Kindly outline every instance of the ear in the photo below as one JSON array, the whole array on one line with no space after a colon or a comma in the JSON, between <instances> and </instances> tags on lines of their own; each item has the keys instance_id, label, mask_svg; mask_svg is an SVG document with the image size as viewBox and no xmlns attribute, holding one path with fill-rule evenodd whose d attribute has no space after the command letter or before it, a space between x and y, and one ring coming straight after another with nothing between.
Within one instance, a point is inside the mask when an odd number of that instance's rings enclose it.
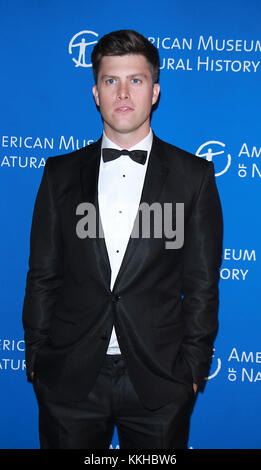
<instances>
[{"instance_id":1,"label":"ear","mask_svg":"<svg viewBox=\"0 0 261 470\"><path fill-rule=\"evenodd\" d=\"M99 106L99 94L98 90L97 85L94 85L92 89L93 94L95 101L96 105Z\"/></svg>"},{"instance_id":2,"label":"ear","mask_svg":"<svg viewBox=\"0 0 261 470\"><path fill-rule=\"evenodd\" d=\"M152 104L153 105L157 102L159 95L160 91L160 87L159 83L155 83L153 86Z\"/></svg>"}]
</instances>

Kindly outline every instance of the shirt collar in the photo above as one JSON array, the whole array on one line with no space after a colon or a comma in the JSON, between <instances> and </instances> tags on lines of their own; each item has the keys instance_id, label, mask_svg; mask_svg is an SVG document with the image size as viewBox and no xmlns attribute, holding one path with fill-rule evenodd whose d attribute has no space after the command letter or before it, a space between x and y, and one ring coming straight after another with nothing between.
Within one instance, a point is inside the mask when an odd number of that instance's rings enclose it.
<instances>
[{"instance_id":1,"label":"shirt collar","mask_svg":"<svg viewBox=\"0 0 261 470\"><path fill-rule=\"evenodd\" d=\"M153 137L152 129L150 127L150 130L147 136L139 142L132 147L127 150L138 150L136 149L142 150L146 150L149 156L151 149L152 145ZM102 148L113 148L117 149L122 150L122 147L119 146L110 140L105 133L105 131L103 131L102 142Z\"/></svg>"}]
</instances>

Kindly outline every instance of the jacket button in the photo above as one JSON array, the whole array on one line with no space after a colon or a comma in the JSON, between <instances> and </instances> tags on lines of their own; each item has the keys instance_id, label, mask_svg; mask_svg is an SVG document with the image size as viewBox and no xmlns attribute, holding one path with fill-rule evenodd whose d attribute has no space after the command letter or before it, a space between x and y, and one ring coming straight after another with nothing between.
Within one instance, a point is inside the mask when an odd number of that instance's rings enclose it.
<instances>
[{"instance_id":1,"label":"jacket button","mask_svg":"<svg viewBox=\"0 0 261 470\"><path fill-rule=\"evenodd\" d=\"M121 298L121 296L117 295L114 295L112 299L114 303L115 301L115 303L118 302Z\"/></svg>"}]
</instances>

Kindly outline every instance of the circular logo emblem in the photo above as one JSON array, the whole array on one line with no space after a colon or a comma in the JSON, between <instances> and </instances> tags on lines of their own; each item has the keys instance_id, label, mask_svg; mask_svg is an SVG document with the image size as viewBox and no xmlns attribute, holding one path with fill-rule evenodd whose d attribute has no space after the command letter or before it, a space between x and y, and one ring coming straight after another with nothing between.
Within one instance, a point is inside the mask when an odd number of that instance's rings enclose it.
<instances>
[{"instance_id":1,"label":"circular logo emblem","mask_svg":"<svg viewBox=\"0 0 261 470\"><path fill-rule=\"evenodd\" d=\"M74 61L76 67L92 67L90 56L91 56L92 49L87 46L92 46L99 41L93 39L99 35L92 31L85 30L78 33L74 35L69 44L69 54L72 54L73 56L72 60Z\"/></svg>"},{"instance_id":2,"label":"circular logo emblem","mask_svg":"<svg viewBox=\"0 0 261 470\"><path fill-rule=\"evenodd\" d=\"M215 176L219 176L227 172L231 164L231 155L224 152L226 151L220 150L220 146L223 149L225 148L225 144L221 142L217 141L208 141L199 147L196 153L197 156L207 158L205 159L209 161L213 161L214 156L215 158L215 163L213 162L215 167ZM218 160L216 157L222 155L222 158L219 157Z\"/></svg>"}]
</instances>

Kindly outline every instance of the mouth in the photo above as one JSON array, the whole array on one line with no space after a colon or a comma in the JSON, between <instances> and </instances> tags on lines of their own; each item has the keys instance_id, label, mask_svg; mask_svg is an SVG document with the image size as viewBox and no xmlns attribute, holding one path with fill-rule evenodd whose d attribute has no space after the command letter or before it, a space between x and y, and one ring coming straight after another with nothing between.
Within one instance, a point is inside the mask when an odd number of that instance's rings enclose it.
<instances>
[{"instance_id":1,"label":"mouth","mask_svg":"<svg viewBox=\"0 0 261 470\"><path fill-rule=\"evenodd\" d=\"M117 107L115 110L116 113L121 113L119 114L123 113L124 114L134 111L134 109L128 106L120 106L122 107Z\"/></svg>"}]
</instances>

